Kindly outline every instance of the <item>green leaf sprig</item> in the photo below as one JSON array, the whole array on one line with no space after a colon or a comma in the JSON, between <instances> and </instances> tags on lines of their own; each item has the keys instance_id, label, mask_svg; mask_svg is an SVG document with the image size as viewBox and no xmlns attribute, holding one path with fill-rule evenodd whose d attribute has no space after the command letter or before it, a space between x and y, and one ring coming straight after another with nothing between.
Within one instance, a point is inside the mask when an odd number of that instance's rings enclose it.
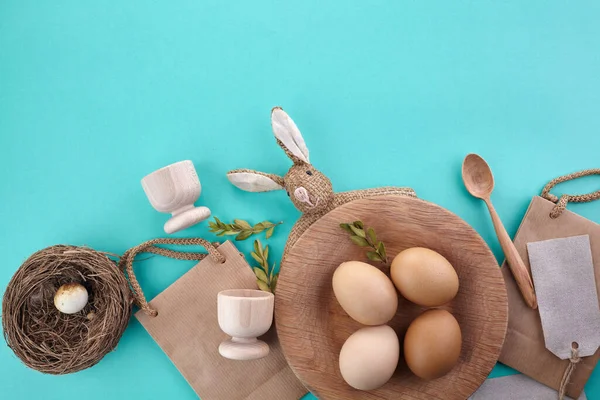
<instances>
[{"instance_id":1,"label":"green leaf sprig","mask_svg":"<svg viewBox=\"0 0 600 400\"><path fill-rule=\"evenodd\" d=\"M273 223L268 221L264 221L251 226L246 220L236 219L231 223L225 223L221 221L216 217L214 217L214 221L209 221L209 225L210 231L218 235L216 236L235 235L235 241L241 241L245 240L254 234L260 233L266 230L266 238L268 239L271 237L276 226L281 224L284 222Z\"/></svg>"},{"instance_id":2,"label":"green leaf sprig","mask_svg":"<svg viewBox=\"0 0 600 400\"><path fill-rule=\"evenodd\" d=\"M268 257L269 253L269 247L267 244L263 249L261 242L258 240L254 240L254 249L251 253L252 258L259 264L259 267L254 267L253 270L257 278L257 283L259 288L264 291L274 293L276 286L278 277L278 273L274 273L275 268L275 264L271 267L269 267Z\"/></svg>"},{"instance_id":3,"label":"green leaf sprig","mask_svg":"<svg viewBox=\"0 0 600 400\"><path fill-rule=\"evenodd\" d=\"M365 228L362 221L356 221L352 223L341 223L340 227L351 234L350 239L356 244L362 247L368 247L372 249L366 253L368 260L381 262L387 265L388 261L384 243L378 240L375 232L372 227Z\"/></svg>"}]
</instances>

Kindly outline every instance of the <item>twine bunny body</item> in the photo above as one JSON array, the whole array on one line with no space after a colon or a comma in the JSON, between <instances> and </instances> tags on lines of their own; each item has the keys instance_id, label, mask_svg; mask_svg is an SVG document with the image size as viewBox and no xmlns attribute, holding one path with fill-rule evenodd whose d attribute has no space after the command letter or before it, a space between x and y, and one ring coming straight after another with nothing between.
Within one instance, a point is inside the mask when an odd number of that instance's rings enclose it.
<instances>
[{"instance_id":1,"label":"twine bunny body","mask_svg":"<svg viewBox=\"0 0 600 400\"><path fill-rule=\"evenodd\" d=\"M296 241L308 227L324 215L336 208L351 201L369 197L385 195L396 195L416 197L414 190L410 188L396 187L385 187L334 193L330 180L322 173L314 168L309 161L309 153L302 136L292 119L279 106L272 109L271 118L272 128L279 145L293 162L293 167L282 177L274 174L270 174L247 169L239 169L230 171L227 175L232 184L243 190L253 192L262 192L276 190L285 190L297 209L303 213L300 219L296 222L291 231L283 253L284 259Z\"/></svg>"}]
</instances>

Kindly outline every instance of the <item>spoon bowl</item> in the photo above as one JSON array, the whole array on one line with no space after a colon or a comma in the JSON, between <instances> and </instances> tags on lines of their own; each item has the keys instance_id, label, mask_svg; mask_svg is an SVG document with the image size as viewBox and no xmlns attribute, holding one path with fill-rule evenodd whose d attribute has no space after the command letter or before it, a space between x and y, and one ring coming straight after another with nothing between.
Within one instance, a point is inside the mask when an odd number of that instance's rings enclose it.
<instances>
[{"instance_id":1,"label":"spoon bowl","mask_svg":"<svg viewBox=\"0 0 600 400\"><path fill-rule=\"evenodd\" d=\"M494 180L493 175L489 166L483 158L476 154L468 154L464 160L462 168L462 177L466 188L470 194L479 199L489 199L494 187Z\"/></svg>"}]
</instances>

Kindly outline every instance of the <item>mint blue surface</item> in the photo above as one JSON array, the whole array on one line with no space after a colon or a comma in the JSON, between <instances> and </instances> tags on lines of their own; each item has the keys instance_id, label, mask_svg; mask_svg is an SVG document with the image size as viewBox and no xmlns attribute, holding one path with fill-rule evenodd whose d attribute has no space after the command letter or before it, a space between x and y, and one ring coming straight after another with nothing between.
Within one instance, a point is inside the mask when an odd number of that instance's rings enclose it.
<instances>
[{"instance_id":1,"label":"mint blue surface","mask_svg":"<svg viewBox=\"0 0 600 400\"><path fill-rule=\"evenodd\" d=\"M184 159L194 160L204 191L197 204L207 206L221 219L244 218L254 223L266 219L285 222L269 243L279 259L288 233L299 214L284 193L248 194L233 188L225 178L226 170L244 167L283 174L291 164L273 140L269 120L270 107L282 105L304 133L314 165L328 175L338 191L387 185L413 186L419 196L454 211L477 229L501 262L502 256L484 205L467 194L459 177L462 158L475 151L488 160L497 179L493 200L511 236L515 232L529 202L550 179L563 174L600 165L600 4L596 1L315 1L161 1L1 0L0 7L0 239L1 246L0 295L18 266L34 251L53 244L68 243L118 253L148 239L165 236L162 226L168 217L152 209L141 188L140 178L157 168ZM0 383L2 399L63 399L73 395L88 399L192 399L197 396L139 323L133 319L118 348L92 369L66 376L47 376L26 368L2 342L0 346ZM138 266L138 277L148 297L154 297L194 264L154 258ZM590 192L600 187L600 177L562 186L557 192ZM570 208L600 223L600 202ZM589 399L600 399L600 373L594 372L586 388ZM174 236L200 236L211 239L205 222ZM497 366L492 376L512 374L509 368ZM250 241L239 246L249 252Z\"/></svg>"}]
</instances>

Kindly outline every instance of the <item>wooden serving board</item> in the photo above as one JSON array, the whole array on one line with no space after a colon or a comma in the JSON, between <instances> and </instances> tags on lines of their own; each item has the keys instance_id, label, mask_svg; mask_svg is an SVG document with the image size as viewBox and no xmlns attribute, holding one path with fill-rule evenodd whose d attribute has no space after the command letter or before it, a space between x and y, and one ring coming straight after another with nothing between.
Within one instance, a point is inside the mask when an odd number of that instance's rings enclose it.
<instances>
[{"instance_id":1,"label":"wooden serving board","mask_svg":"<svg viewBox=\"0 0 600 400\"><path fill-rule=\"evenodd\" d=\"M300 237L283 262L278 282L275 309L276 328L286 359L296 374L319 399L444 399L466 399L483 383L499 357L507 327L507 295L502 274L495 258L482 238L462 219L437 205L418 199L391 195L353 201L334 210L317 221ZM444 307L456 317L461 327L463 340L460 361L448 375L432 381L420 380L409 371L402 357L393 378L380 389L366 392L353 389L342 380L338 364L339 352L347 337L363 326L350 318L341 308L334 296L331 283L333 272L340 263L351 260L370 262L365 257L366 250L357 246L350 241L348 233L340 228L339 223L360 220L374 229L385 245L390 260L403 249L420 246L435 250L447 258L457 271L460 281L460 289L455 299ZM400 297L397 315L390 323L402 341L407 327L424 309Z\"/></svg>"}]
</instances>

